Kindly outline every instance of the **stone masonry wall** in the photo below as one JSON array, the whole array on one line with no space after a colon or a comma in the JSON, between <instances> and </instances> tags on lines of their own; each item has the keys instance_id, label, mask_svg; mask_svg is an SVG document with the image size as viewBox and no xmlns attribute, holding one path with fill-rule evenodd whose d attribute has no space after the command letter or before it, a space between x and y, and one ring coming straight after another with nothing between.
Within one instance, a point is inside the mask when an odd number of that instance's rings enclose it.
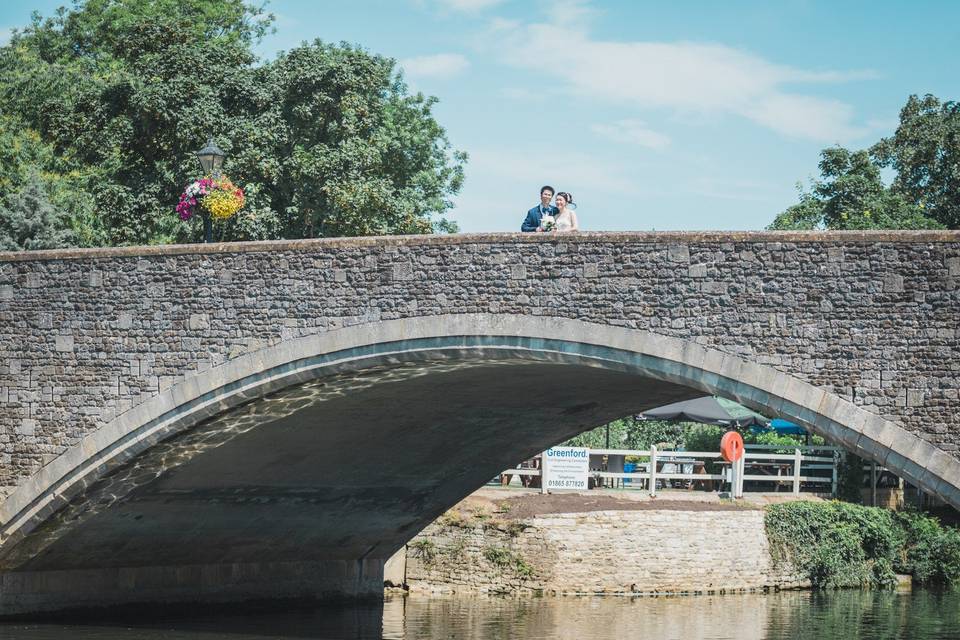
<instances>
[{"instance_id":1,"label":"stone masonry wall","mask_svg":"<svg viewBox=\"0 0 960 640\"><path fill-rule=\"evenodd\" d=\"M772 561L765 531L763 510L715 511L601 511L540 516L499 527L474 523L449 524L442 519L430 525L407 545L406 583L412 591L465 592L624 593L709 593L808 586L789 565L776 566Z\"/></svg>"},{"instance_id":2,"label":"stone masonry wall","mask_svg":"<svg viewBox=\"0 0 960 640\"><path fill-rule=\"evenodd\" d=\"M305 241L0 254L0 497L8 494L50 460L105 423L184 378L241 355L291 338L379 320L457 313L484 313L559 317L640 329L681 337L788 372L897 422L957 457L960 446L960 401L957 380L960 370L960 235L953 232L865 234L729 233L630 233L557 236L509 234Z\"/></svg>"}]
</instances>

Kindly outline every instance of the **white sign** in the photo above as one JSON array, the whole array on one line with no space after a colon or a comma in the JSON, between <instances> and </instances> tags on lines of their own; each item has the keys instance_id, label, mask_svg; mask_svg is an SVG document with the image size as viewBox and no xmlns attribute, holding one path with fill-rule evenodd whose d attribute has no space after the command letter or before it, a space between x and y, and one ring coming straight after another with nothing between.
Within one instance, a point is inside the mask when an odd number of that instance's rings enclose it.
<instances>
[{"instance_id":1,"label":"white sign","mask_svg":"<svg viewBox=\"0 0 960 640\"><path fill-rule=\"evenodd\" d=\"M565 447L554 447L543 453L543 462L545 481L543 486L547 489L560 490L587 490L588 486L589 456L587 448Z\"/></svg>"}]
</instances>

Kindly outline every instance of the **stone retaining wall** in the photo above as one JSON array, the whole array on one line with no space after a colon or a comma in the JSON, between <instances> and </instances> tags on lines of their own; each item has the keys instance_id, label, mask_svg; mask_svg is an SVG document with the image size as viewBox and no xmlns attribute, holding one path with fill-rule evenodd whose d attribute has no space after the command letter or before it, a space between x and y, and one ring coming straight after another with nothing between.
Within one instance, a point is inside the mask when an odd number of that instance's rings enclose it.
<instances>
[{"instance_id":1,"label":"stone retaining wall","mask_svg":"<svg viewBox=\"0 0 960 640\"><path fill-rule=\"evenodd\" d=\"M809 587L789 565L776 565L771 558L761 509L715 511L601 511L586 513L554 514L513 522L465 522L456 518L442 518L428 527L406 546L406 583L411 591L519 593L707 593Z\"/></svg>"}]
</instances>

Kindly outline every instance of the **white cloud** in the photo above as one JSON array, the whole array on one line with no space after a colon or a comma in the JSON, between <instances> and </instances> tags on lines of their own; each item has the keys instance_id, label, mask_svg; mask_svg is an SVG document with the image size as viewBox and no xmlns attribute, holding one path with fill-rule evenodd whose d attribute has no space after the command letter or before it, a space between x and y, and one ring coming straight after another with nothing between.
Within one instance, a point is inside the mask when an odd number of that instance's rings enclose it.
<instances>
[{"instance_id":1,"label":"white cloud","mask_svg":"<svg viewBox=\"0 0 960 640\"><path fill-rule=\"evenodd\" d=\"M605 100L639 109L664 109L683 114L724 114L740 116L785 135L827 142L845 141L862 135L867 129L854 123L852 107L841 101L806 95L795 90L793 85L842 82L871 76L870 72L809 71L776 64L750 53L721 44L692 42L605 41L592 38L582 17L589 8L581 2L555 4L548 22L524 25L500 21L492 25L488 40L498 42L497 52L504 63L562 79L573 95Z\"/></svg>"},{"instance_id":2,"label":"white cloud","mask_svg":"<svg viewBox=\"0 0 960 640\"><path fill-rule=\"evenodd\" d=\"M671 142L669 137L664 134L649 129L643 121L627 119L610 124L595 124L590 127L592 131L601 136L617 142L629 143L657 150L666 148Z\"/></svg>"},{"instance_id":3,"label":"white cloud","mask_svg":"<svg viewBox=\"0 0 960 640\"><path fill-rule=\"evenodd\" d=\"M475 13L502 4L505 0L437 0L437 3L447 9L460 12L471 13Z\"/></svg>"},{"instance_id":4,"label":"white cloud","mask_svg":"<svg viewBox=\"0 0 960 640\"><path fill-rule=\"evenodd\" d=\"M399 63L408 77L414 78L431 77L452 77L464 71L469 65L469 61L463 56L459 54L436 54L432 55L414 57L403 59Z\"/></svg>"},{"instance_id":5,"label":"white cloud","mask_svg":"<svg viewBox=\"0 0 960 640\"><path fill-rule=\"evenodd\" d=\"M547 10L551 23L562 26L571 26L575 27L582 26L598 12L588 5L590 4L585 0L554 0L548 4Z\"/></svg>"},{"instance_id":6,"label":"white cloud","mask_svg":"<svg viewBox=\"0 0 960 640\"><path fill-rule=\"evenodd\" d=\"M9 41L12 35L12 28L0 28L0 46L5 46Z\"/></svg>"}]
</instances>

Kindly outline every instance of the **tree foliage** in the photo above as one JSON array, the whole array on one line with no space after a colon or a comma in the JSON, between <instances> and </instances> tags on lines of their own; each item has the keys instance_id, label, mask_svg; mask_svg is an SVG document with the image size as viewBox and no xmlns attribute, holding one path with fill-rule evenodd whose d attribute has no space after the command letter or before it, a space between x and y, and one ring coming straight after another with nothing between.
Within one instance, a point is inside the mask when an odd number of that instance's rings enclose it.
<instances>
[{"instance_id":1,"label":"tree foliage","mask_svg":"<svg viewBox=\"0 0 960 640\"><path fill-rule=\"evenodd\" d=\"M960 102L943 102L929 94L921 98L913 94L900 112L900 123L893 137L883 139L870 150L881 166L891 167L897 172L891 188L910 202L924 206L926 214L951 229L960 228Z\"/></svg>"},{"instance_id":2,"label":"tree foliage","mask_svg":"<svg viewBox=\"0 0 960 640\"><path fill-rule=\"evenodd\" d=\"M943 228L942 224L926 215L922 206L910 202L899 193L883 184L879 167L866 151L851 151L841 146L822 150L819 166L821 179L813 181L809 190L800 189L800 202L790 207L776 218L769 228L787 230L822 229L847 230L883 229L930 229Z\"/></svg>"},{"instance_id":3,"label":"tree foliage","mask_svg":"<svg viewBox=\"0 0 960 640\"><path fill-rule=\"evenodd\" d=\"M807 229L931 229L960 227L960 106L952 102L942 103L932 95L921 98L911 95L900 115L900 123L893 137L882 140L868 150L852 151L842 147L823 149L819 166L820 178L813 180L808 188L799 187L799 202L778 215L769 228L786 230ZM896 170L896 175L889 186L883 182L881 171L884 166Z\"/></svg>"},{"instance_id":4,"label":"tree foliage","mask_svg":"<svg viewBox=\"0 0 960 640\"><path fill-rule=\"evenodd\" d=\"M639 420L631 416L611 422L580 434L564 442L563 446L572 446L594 448L605 448L608 429L610 436L610 448L645 450L654 444L662 448L681 449L692 451L720 451L720 439L730 428L706 424L652 420ZM795 435L781 434L772 431L760 432L746 430L742 432L745 443L782 446L788 449L804 444L804 437ZM814 435L811 440L814 445L824 445L823 437Z\"/></svg>"},{"instance_id":5,"label":"tree foliage","mask_svg":"<svg viewBox=\"0 0 960 640\"><path fill-rule=\"evenodd\" d=\"M33 174L27 179L26 183L20 190L7 196L6 201L0 204L0 251L38 250L65 247L73 244L75 237L65 221L65 214L54 206L48 199L42 182L37 174Z\"/></svg>"},{"instance_id":6,"label":"tree foliage","mask_svg":"<svg viewBox=\"0 0 960 640\"><path fill-rule=\"evenodd\" d=\"M4 159L1 177L22 167L37 167L42 174L70 175L71 187L85 207L69 212L80 239L87 244L126 244L197 240L201 235L200 224L183 224L172 211L181 190L200 170L193 153L211 134L229 155L225 171L247 191L247 210L218 231L222 239L257 239L427 232L452 228L443 217L462 182L465 155L453 150L432 114L433 98L409 94L392 60L346 44L305 43L268 61L258 61L251 49L271 27L273 17L240 0L76 0L72 9L61 9L49 19L37 15L0 50L0 112L17 121L18 129L45 151L28 158Z\"/></svg>"}]
</instances>

